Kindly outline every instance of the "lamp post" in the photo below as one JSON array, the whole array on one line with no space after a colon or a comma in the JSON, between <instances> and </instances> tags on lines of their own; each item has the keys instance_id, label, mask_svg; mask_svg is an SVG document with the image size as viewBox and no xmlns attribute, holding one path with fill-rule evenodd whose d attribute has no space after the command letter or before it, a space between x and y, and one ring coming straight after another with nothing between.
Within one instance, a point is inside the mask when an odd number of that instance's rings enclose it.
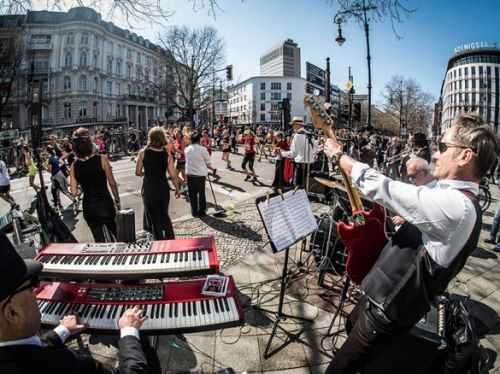
<instances>
[{"instance_id":1,"label":"lamp post","mask_svg":"<svg viewBox=\"0 0 500 374\"><path fill-rule=\"evenodd\" d=\"M338 35L335 40L341 47L346 40L343 36L342 31L341 24L351 17L354 17L363 23L365 33L367 53L368 81L368 106L367 127L371 129L371 91L372 87L371 82L371 60L369 38L369 28L367 12L378 8L376 6L366 5L366 0L362 0L361 4L357 4L347 9L339 11L334 15L334 21L338 26Z\"/></svg>"}]
</instances>

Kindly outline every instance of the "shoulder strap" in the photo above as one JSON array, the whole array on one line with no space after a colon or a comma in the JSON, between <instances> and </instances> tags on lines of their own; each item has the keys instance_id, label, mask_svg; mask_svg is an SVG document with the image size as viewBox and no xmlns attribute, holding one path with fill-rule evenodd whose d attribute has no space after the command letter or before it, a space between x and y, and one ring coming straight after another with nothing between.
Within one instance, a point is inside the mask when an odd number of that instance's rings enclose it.
<instances>
[{"instance_id":1,"label":"shoulder strap","mask_svg":"<svg viewBox=\"0 0 500 374\"><path fill-rule=\"evenodd\" d=\"M461 192L471 200L476 203L480 200L479 199L478 196L471 192L471 191L463 189L459 189L457 190Z\"/></svg>"}]
</instances>

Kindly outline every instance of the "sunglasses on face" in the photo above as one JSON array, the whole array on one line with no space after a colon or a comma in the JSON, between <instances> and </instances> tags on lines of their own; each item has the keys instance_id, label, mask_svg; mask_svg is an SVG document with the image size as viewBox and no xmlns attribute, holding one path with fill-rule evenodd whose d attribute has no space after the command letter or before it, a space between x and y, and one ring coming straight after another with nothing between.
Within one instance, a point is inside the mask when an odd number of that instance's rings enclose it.
<instances>
[{"instance_id":1,"label":"sunglasses on face","mask_svg":"<svg viewBox=\"0 0 500 374\"><path fill-rule=\"evenodd\" d=\"M455 148L470 149L474 152L476 153L476 150L468 146L459 144L450 143L442 142L438 142L438 150L441 154L442 153L446 152L448 148Z\"/></svg>"},{"instance_id":2,"label":"sunglasses on face","mask_svg":"<svg viewBox=\"0 0 500 374\"><path fill-rule=\"evenodd\" d=\"M31 289L31 291L33 291L40 286L40 282L38 278L34 278L29 281L29 283L13 291L13 293L9 295L3 307L9 303L15 295L20 293L26 290Z\"/></svg>"}]
</instances>

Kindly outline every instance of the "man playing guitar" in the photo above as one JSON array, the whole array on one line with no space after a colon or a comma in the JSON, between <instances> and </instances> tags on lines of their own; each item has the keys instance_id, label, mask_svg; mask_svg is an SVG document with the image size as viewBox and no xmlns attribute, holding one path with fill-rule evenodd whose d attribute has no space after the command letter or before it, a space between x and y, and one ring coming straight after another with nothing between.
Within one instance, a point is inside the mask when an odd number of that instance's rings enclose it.
<instances>
[{"instance_id":1,"label":"man playing guitar","mask_svg":"<svg viewBox=\"0 0 500 374\"><path fill-rule=\"evenodd\" d=\"M481 227L481 213L477 201L479 182L489 169L496 156L496 139L490 128L478 117L466 114L460 115L442 137L438 144L438 150L433 156L436 165L434 175L438 182L432 186L417 186L393 180L364 164L356 161L342 152L342 146L334 139L326 140L325 153L336 162L357 188L369 199L399 214L407 221L386 244L376 262L361 283L364 295L350 316L351 329L348 337L326 370L328 374L354 374L369 362L371 353L382 344L407 331L426 314L434 298L445 291L449 283L463 267L468 257L476 247Z\"/></svg>"}]
</instances>

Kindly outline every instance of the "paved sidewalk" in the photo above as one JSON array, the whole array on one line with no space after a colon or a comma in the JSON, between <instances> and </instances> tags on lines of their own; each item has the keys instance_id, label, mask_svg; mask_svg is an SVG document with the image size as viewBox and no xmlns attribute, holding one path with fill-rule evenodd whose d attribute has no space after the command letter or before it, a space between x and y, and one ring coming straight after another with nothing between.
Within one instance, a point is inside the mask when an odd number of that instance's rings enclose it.
<instances>
[{"instance_id":1,"label":"paved sidewalk","mask_svg":"<svg viewBox=\"0 0 500 374\"><path fill-rule=\"evenodd\" d=\"M177 237L188 237L213 234L216 238L222 271L233 276L242 295L246 316L246 324L242 327L178 336L165 336L160 338L159 355L164 373L211 373L221 368L232 367L236 372L259 373L323 373L331 359L332 339L323 339L334 313L337 293L318 287L314 266L300 273L296 272L299 248L294 248L291 253L292 261L289 268L297 274L286 293L285 312L313 319L313 324L286 321L281 325L288 331L294 333L301 332L299 341L287 342L285 347L266 360L263 353L271 332L272 322L263 314L254 310L252 304L275 310L279 296L279 282L283 261L283 254L273 255L253 200L240 204L230 211L225 218L184 219L173 223ZM474 301L474 313L479 315L488 330L481 342L493 359L491 373L500 373L500 360L496 354L500 349L500 274L498 270L500 262L498 255L492 251L492 247L484 243L500 194L497 187L491 186L495 200L484 218L484 225L479 246L451 286L452 292L470 296ZM103 343L90 346L96 356L113 363L116 356L116 349ZM278 348L285 343L285 335L279 330L278 338L273 341L272 349ZM324 211L325 207L319 204L312 204L315 212ZM341 337L336 343L337 348L343 343Z\"/></svg>"}]
</instances>

